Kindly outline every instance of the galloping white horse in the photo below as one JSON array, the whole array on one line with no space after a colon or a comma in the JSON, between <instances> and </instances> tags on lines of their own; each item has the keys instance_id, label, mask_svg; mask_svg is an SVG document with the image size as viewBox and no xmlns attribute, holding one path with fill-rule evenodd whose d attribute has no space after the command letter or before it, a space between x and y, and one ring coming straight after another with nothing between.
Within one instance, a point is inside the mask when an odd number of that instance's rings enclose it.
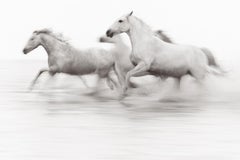
<instances>
[{"instance_id":1,"label":"galloping white horse","mask_svg":"<svg viewBox=\"0 0 240 160\"><path fill-rule=\"evenodd\" d=\"M213 72L217 74L220 72L208 66L208 62L206 57L204 53L200 48L192 46L186 45L179 45L167 43L160 39L156 37L154 33L148 25L138 18L132 15L133 11L131 13L121 17L107 30L106 35L112 37L123 32L127 33L130 39L132 46L132 53L130 58L135 67L127 73L125 83L123 87L123 93L127 90L130 78L133 76L142 76L150 74L177 78L179 83L181 77L187 74L192 75L196 80L201 81L205 76L207 72Z\"/></svg>"},{"instance_id":2,"label":"galloping white horse","mask_svg":"<svg viewBox=\"0 0 240 160\"><path fill-rule=\"evenodd\" d=\"M134 68L134 66L131 61L130 58L131 50L131 46L128 45L124 40L121 35L117 35L111 38L104 35L99 38L99 40L100 42L109 43L113 44L114 46L112 50L109 51L114 55L115 59L115 65L114 65L120 84L122 85L124 82L127 72ZM205 54L208 60L208 65L211 66L212 66L221 70L220 66L218 65L214 56L212 52L208 49L203 47L204 48L200 48ZM155 36L166 42L171 43L175 43L161 30L157 30L153 32L157 35ZM137 86L135 84L130 82L130 86L133 87Z\"/></svg>"},{"instance_id":3,"label":"galloping white horse","mask_svg":"<svg viewBox=\"0 0 240 160\"><path fill-rule=\"evenodd\" d=\"M122 35L117 35L113 37L108 37L104 35L99 38L100 43L101 42L106 43L110 43L114 45L113 49L109 51L113 53L113 55L115 59L115 63L114 68L115 70L121 86L122 84L123 86L127 72L134 68L134 66L131 61L130 59L131 51L131 46L126 43L123 38ZM155 32L156 36L163 40L164 41L170 43L172 43L171 39L160 30L156 30ZM132 87L136 87L136 84L130 82L130 86Z\"/></svg>"},{"instance_id":4,"label":"galloping white horse","mask_svg":"<svg viewBox=\"0 0 240 160\"><path fill-rule=\"evenodd\" d=\"M109 76L109 72L110 72L114 64L114 59L112 55L104 49L100 48L91 48L84 50L80 50L75 48L68 43L64 39L61 35L54 33L48 29L38 30L33 32L31 36L23 50L24 54L26 54L30 52L39 46L42 46L46 51L48 55L48 61L49 69L40 70L36 77L32 83L31 88L33 87L40 75L44 72L49 72L51 76L55 75L57 73L64 73L72 75L82 75L94 73L98 74L98 80L99 82L102 78L106 78L109 86L111 88L113 87L112 83L116 84L113 79ZM96 90L97 92L97 87Z\"/></svg>"}]
</instances>

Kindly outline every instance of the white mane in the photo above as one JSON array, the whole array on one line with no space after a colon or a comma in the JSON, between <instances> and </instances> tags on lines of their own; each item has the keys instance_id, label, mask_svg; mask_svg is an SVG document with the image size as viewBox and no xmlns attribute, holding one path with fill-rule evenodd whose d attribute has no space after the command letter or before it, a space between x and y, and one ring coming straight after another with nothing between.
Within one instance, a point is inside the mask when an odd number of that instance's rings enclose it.
<instances>
[{"instance_id":1,"label":"white mane","mask_svg":"<svg viewBox=\"0 0 240 160\"><path fill-rule=\"evenodd\" d=\"M65 37L64 37L62 33L57 33L52 31L52 29L42 29L40 30L34 31L34 33L41 34L41 33L49 35L60 41L64 43L69 44L68 42L70 40L68 39Z\"/></svg>"},{"instance_id":2,"label":"white mane","mask_svg":"<svg viewBox=\"0 0 240 160\"><path fill-rule=\"evenodd\" d=\"M143 21L137 17L135 16L130 16L130 18L129 16L130 20L134 20L135 23L139 23L139 25L136 25L134 26L141 27L141 30L148 32L153 33L153 31L149 25L148 25Z\"/></svg>"}]
</instances>

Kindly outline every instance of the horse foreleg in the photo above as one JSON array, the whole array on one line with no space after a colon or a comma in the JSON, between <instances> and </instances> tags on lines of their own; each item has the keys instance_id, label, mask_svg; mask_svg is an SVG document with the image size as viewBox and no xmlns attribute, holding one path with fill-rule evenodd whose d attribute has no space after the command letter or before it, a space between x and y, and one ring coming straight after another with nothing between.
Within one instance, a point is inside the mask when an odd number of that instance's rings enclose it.
<instances>
[{"instance_id":1,"label":"horse foreleg","mask_svg":"<svg viewBox=\"0 0 240 160\"><path fill-rule=\"evenodd\" d=\"M39 72L34 79L31 84L29 88L31 90L32 90L35 84L42 73L50 71L47 69L43 69L39 71Z\"/></svg>"},{"instance_id":2,"label":"horse foreleg","mask_svg":"<svg viewBox=\"0 0 240 160\"><path fill-rule=\"evenodd\" d=\"M140 62L136 67L128 72L126 76L125 85L123 89L123 93L124 91L125 93L128 88L130 82L130 78L133 77L137 77L146 75L150 74L146 71L148 71L150 67L150 65L148 65L144 62Z\"/></svg>"},{"instance_id":3,"label":"horse foreleg","mask_svg":"<svg viewBox=\"0 0 240 160\"><path fill-rule=\"evenodd\" d=\"M175 78L173 79L174 83L174 88L178 90L180 90L181 84L181 78Z\"/></svg>"},{"instance_id":4,"label":"horse foreleg","mask_svg":"<svg viewBox=\"0 0 240 160\"><path fill-rule=\"evenodd\" d=\"M89 88L89 87L85 79L81 76L79 76L79 77L84 85L88 88Z\"/></svg>"},{"instance_id":5,"label":"horse foreleg","mask_svg":"<svg viewBox=\"0 0 240 160\"><path fill-rule=\"evenodd\" d=\"M126 74L123 70L120 65L116 63L114 67L114 71L117 76L120 86L123 87L123 86L125 82L125 78Z\"/></svg>"},{"instance_id":6,"label":"horse foreleg","mask_svg":"<svg viewBox=\"0 0 240 160\"><path fill-rule=\"evenodd\" d=\"M115 86L116 88L118 85L116 81L109 75L107 77L107 83L109 87L109 88L113 90Z\"/></svg>"},{"instance_id":7,"label":"horse foreleg","mask_svg":"<svg viewBox=\"0 0 240 160\"><path fill-rule=\"evenodd\" d=\"M93 95L97 95L99 93L101 85L102 85L102 77L98 76L97 81L96 79L96 84L94 90L91 94Z\"/></svg>"}]
</instances>

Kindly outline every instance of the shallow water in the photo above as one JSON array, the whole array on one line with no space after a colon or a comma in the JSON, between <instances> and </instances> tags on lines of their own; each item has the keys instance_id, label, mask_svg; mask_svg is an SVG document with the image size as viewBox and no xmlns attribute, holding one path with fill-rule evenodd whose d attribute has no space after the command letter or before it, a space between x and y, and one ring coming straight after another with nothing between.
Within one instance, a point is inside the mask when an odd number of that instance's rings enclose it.
<instances>
[{"instance_id":1,"label":"shallow water","mask_svg":"<svg viewBox=\"0 0 240 160\"><path fill-rule=\"evenodd\" d=\"M48 80L48 76L44 75L40 80L33 92L28 90L28 86L38 70L47 65L43 61L26 61L20 60L18 61L1 61L0 66L1 79L0 86L0 160L76 160L82 159L93 160L157 160L161 159L166 160L203 160L230 160L240 160L240 89L238 83L239 79L209 79L204 89L188 87L192 81L183 83L184 93L180 99L174 99L163 101L158 101L156 94L152 95L144 94L134 94L119 103L116 93L105 89L100 98L95 98L88 95L90 89L86 89L78 78L70 76L58 76L53 80ZM153 88L149 87L144 89L148 90L148 93L153 92Z\"/></svg>"}]
</instances>

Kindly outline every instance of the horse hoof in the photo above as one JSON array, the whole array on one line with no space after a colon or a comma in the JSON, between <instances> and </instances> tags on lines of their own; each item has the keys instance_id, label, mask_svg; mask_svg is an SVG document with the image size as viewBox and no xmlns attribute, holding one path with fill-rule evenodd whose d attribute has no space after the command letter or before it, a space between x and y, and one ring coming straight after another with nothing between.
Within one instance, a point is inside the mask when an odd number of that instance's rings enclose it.
<instances>
[{"instance_id":1,"label":"horse hoof","mask_svg":"<svg viewBox=\"0 0 240 160\"><path fill-rule=\"evenodd\" d=\"M132 88L139 88L139 87L136 83L132 83L132 82L128 85Z\"/></svg>"},{"instance_id":2,"label":"horse hoof","mask_svg":"<svg viewBox=\"0 0 240 160\"><path fill-rule=\"evenodd\" d=\"M126 91L122 90L119 96L119 100L123 100L127 95Z\"/></svg>"},{"instance_id":3,"label":"horse hoof","mask_svg":"<svg viewBox=\"0 0 240 160\"><path fill-rule=\"evenodd\" d=\"M127 87L123 87L122 92L125 93L127 92L128 88Z\"/></svg>"},{"instance_id":4,"label":"horse hoof","mask_svg":"<svg viewBox=\"0 0 240 160\"><path fill-rule=\"evenodd\" d=\"M126 93L122 93L119 97L119 99L120 101L124 99L127 95Z\"/></svg>"},{"instance_id":5,"label":"horse hoof","mask_svg":"<svg viewBox=\"0 0 240 160\"><path fill-rule=\"evenodd\" d=\"M114 88L114 87L115 86L111 85L109 86L112 91Z\"/></svg>"},{"instance_id":6,"label":"horse hoof","mask_svg":"<svg viewBox=\"0 0 240 160\"><path fill-rule=\"evenodd\" d=\"M91 96L96 97L97 96L99 92L97 91L93 91L89 93L86 93L87 96Z\"/></svg>"},{"instance_id":7,"label":"horse hoof","mask_svg":"<svg viewBox=\"0 0 240 160\"><path fill-rule=\"evenodd\" d=\"M33 90L33 86L29 86L28 89L29 93L30 92Z\"/></svg>"},{"instance_id":8,"label":"horse hoof","mask_svg":"<svg viewBox=\"0 0 240 160\"><path fill-rule=\"evenodd\" d=\"M112 83L108 83L108 87L112 90L114 89L114 85Z\"/></svg>"}]
</instances>

